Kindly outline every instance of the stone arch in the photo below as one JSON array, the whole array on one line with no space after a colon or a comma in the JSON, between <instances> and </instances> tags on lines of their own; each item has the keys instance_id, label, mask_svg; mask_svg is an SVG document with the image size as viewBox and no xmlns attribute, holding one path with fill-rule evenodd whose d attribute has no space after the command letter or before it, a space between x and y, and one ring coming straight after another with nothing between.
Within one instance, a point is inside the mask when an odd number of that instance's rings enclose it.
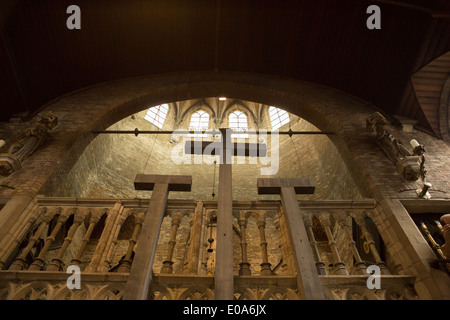
<instances>
[{"instance_id":1,"label":"stone arch","mask_svg":"<svg viewBox=\"0 0 450 320\"><path fill-rule=\"evenodd\" d=\"M183 291L179 296L177 300L212 300L214 295L213 291L205 286L198 285L187 288Z\"/></svg>"},{"instance_id":2,"label":"stone arch","mask_svg":"<svg viewBox=\"0 0 450 320\"><path fill-rule=\"evenodd\" d=\"M190 122L190 119L194 113L200 110L202 110L206 112L210 115L210 121L212 120L214 121L216 117L216 113L214 109L205 101L203 99L186 108L179 118L179 120L180 124L186 117L190 118L188 119Z\"/></svg>"},{"instance_id":3,"label":"stone arch","mask_svg":"<svg viewBox=\"0 0 450 320\"><path fill-rule=\"evenodd\" d=\"M256 125L258 121L256 116L254 112L245 104L242 101L238 100L234 100L226 106L223 111L221 117L223 122L226 119L228 119L228 115L233 112L233 107L236 106L246 115L247 119L247 121L252 120L254 125Z\"/></svg>"},{"instance_id":4,"label":"stone arch","mask_svg":"<svg viewBox=\"0 0 450 320\"><path fill-rule=\"evenodd\" d=\"M235 300L258 300L258 296L257 295L256 290L252 290L249 288L240 288L235 291L234 296Z\"/></svg>"},{"instance_id":5,"label":"stone arch","mask_svg":"<svg viewBox=\"0 0 450 320\"><path fill-rule=\"evenodd\" d=\"M299 300L299 297L292 289L288 288L271 287L264 292L261 297L261 300Z\"/></svg>"},{"instance_id":6,"label":"stone arch","mask_svg":"<svg viewBox=\"0 0 450 320\"><path fill-rule=\"evenodd\" d=\"M49 169L37 191L43 194L50 193L70 170L81 155L84 150L96 136L92 131L105 129L123 118L147 108L147 106L212 96L225 96L235 99L280 106L284 109L308 121L321 130L336 132L328 138L335 145L348 167L355 167L355 161L345 138L354 134L354 129L347 129L342 126L343 118L347 121L360 121L359 114L365 116L374 110L368 104L328 88L318 86L310 83L259 75L228 73L206 73L186 73L137 78L109 83L89 88L71 95L66 95L47 107L45 111L53 112L56 116L63 111L65 119L60 124L60 128L55 132L56 138L52 141L59 154L60 162L56 161L49 165ZM355 173L353 177L365 196L372 196L373 187ZM72 119L72 114L66 114L68 109L78 111L74 115L78 119ZM68 137L69 132L77 132L79 135Z\"/></svg>"}]
</instances>

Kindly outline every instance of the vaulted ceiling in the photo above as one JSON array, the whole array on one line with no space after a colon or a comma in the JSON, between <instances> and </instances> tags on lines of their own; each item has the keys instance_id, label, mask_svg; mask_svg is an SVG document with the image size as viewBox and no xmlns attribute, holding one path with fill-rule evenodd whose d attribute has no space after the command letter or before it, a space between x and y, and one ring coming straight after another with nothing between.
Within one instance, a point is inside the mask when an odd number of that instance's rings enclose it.
<instances>
[{"instance_id":1,"label":"vaulted ceiling","mask_svg":"<svg viewBox=\"0 0 450 320\"><path fill-rule=\"evenodd\" d=\"M253 0L60 0L3 0L0 5L0 28L1 32L0 59L0 121L7 121L12 114L28 111L32 114L57 97L98 83L126 78L176 72L214 71L244 72L292 78L328 86L365 100L377 107L387 116L398 115L418 120L417 127L440 138L439 120L432 118L439 114L439 106L424 108L417 98L411 77L431 62L450 50L450 0L338 0L285 0L281 1ZM367 6L377 4L381 10L381 30L369 30L366 26ZM67 6L77 4L81 10L81 30L66 29Z\"/></svg>"}]
</instances>

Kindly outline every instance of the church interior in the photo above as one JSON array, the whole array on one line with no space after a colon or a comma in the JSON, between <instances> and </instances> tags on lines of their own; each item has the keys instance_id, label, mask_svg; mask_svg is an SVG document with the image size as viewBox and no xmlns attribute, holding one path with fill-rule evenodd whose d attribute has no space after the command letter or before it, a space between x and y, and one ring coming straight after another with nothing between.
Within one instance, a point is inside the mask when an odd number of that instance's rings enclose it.
<instances>
[{"instance_id":1,"label":"church interior","mask_svg":"<svg viewBox=\"0 0 450 320\"><path fill-rule=\"evenodd\" d=\"M0 300L450 300L450 3L445 0L354 0L328 1L176 0L40 1L8 0L0 3L0 89Z\"/></svg>"}]
</instances>

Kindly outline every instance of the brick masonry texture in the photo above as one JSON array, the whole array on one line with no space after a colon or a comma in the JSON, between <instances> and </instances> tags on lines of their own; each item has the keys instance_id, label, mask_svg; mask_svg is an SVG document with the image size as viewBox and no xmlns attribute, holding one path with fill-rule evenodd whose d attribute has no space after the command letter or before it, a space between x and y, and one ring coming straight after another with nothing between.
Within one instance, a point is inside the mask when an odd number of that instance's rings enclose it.
<instances>
[{"instance_id":1,"label":"brick masonry texture","mask_svg":"<svg viewBox=\"0 0 450 320\"><path fill-rule=\"evenodd\" d=\"M24 169L0 180L1 183L15 189L1 188L1 196L7 198L16 193L42 194L62 193L61 185L94 137L90 131L105 129L122 119L150 106L165 102L181 100L186 97L214 96L214 93L220 90L234 97L252 101L262 101L269 105L276 105L303 118L322 130L336 131L331 140L343 159L350 174L364 197L416 198L414 190L420 185L416 182L410 183L406 182L395 172L395 168L376 145L374 137L365 130L365 118L375 110L362 102L330 90L303 83L267 78L255 79L246 75L224 75L206 74L204 76L187 74L176 76L163 76L159 78L148 78L124 81L97 87L64 97L47 107L46 111L53 111L59 117L59 125L48 141L31 158L24 162ZM391 128L394 135L404 139L405 144L413 137L426 146L428 180L433 184L432 197L437 198L449 199L449 145L422 132L405 133L395 128ZM109 144L98 143L96 147L98 154ZM333 149L319 144L317 150L326 150ZM342 182L339 176L331 174L335 181ZM86 163L92 165L92 161L86 153ZM334 166L331 172L340 172L339 166ZM330 166L327 161L322 167ZM7 145L1 151L6 151Z\"/></svg>"},{"instance_id":2,"label":"brick masonry texture","mask_svg":"<svg viewBox=\"0 0 450 320\"><path fill-rule=\"evenodd\" d=\"M285 136L280 138L280 169L277 176L294 177L312 177L318 186L314 195L301 195L298 199L348 199L375 198L378 205L374 213L374 219L390 252L393 267L400 265L404 271L420 276L420 267L407 256L415 245L405 242L400 226L405 223L390 215L379 204L389 199L418 199L415 190L421 186L421 182L407 182L395 172L395 167L377 146L374 135L365 130L365 119L377 109L364 102L330 89L291 80L244 74L212 73L166 75L121 81L98 86L63 97L46 107L44 111L51 111L59 118L59 125L40 149L23 163L23 169L1 179L0 197L7 200L16 194L81 197L128 197L149 198L152 192L137 192L132 188L135 173L193 174L193 189L191 193L171 193L170 198L211 199L214 166L201 165L174 165L168 161L168 151L174 146L165 135L147 136L92 135L92 130L116 129L133 130L136 126L143 130L155 130L154 126L142 119L143 113L150 105L225 95L237 99L278 106L298 116L291 124L293 130L320 130L336 132L330 136ZM450 145L423 132L406 133L391 125L388 129L409 148L409 141L414 138L426 147L427 180L434 186L430 191L433 199L450 200ZM233 166L233 198L238 199L278 199L278 196L258 196L256 192L256 179L259 175L260 166L246 164ZM269 248L269 259L272 266L277 265L283 252L283 274L292 273L292 266L289 262L289 249L282 246L287 244L285 230L273 228L273 217L267 223L266 237L277 245ZM183 244L188 241L189 219L184 217L179 229L174 254L176 272L180 272L185 254ZM258 272L260 258L259 239L254 224L249 221L249 255L252 271ZM167 242L170 236L170 221L165 218L156 255L155 271L159 271L167 251ZM35 118L19 127L1 123L0 128L8 143L0 151L5 152L18 135L36 122ZM112 263L119 260L128 245L124 238L118 242ZM176 115L170 112L164 130L171 130L175 124ZM325 244L319 243L324 262L328 262L331 258ZM334 227L336 241L342 242L342 231ZM266 114L261 121L260 128L269 128ZM178 128L187 128L189 118L185 116ZM351 264L350 257L343 252L342 259ZM239 259L238 255L235 259L235 273ZM256 127L249 120L250 129ZM236 246L235 253L241 252ZM217 178L215 188L217 194Z\"/></svg>"}]
</instances>

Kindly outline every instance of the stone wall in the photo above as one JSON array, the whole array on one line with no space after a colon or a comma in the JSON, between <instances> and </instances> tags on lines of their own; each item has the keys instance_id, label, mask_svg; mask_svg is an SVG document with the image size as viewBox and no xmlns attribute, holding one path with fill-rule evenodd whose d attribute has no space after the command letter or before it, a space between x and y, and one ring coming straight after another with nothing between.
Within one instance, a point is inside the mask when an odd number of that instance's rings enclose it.
<instances>
[{"instance_id":1,"label":"stone wall","mask_svg":"<svg viewBox=\"0 0 450 320\"><path fill-rule=\"evenodd\" d=\"M123 194L123 196L148 198L152 193L131 193L134 174L127 170L120 178L110 170L116 161L125 165L142 168L147 172L180 174L172 168L145 168L146 160L142 162L142 155L152 148L149 142L140 144L141 135L134 139L135 145L115 140L125 137L94 137L91 131L109 128L123 119L136 120L127 118L154 104L223 95L247 101L255 101L278 106L296 115L320 129L335 132L328 142L321 142L325 137L315 137L304 140L294 136L299 152L295 151L290 140L283 143L286 150L280 168L280 175L284 173L323 177L316 180L317 188L316 196L327 199L368 197L375 198L381 205L376 212L376 216L381 235L387 246L393 253L393 263L403 265L407 273L418 277L425 296L440 296L434 288L438 282L429 268L428 246L410 218L393 199L418 199L415 190L421 186L421 182L407 182L395 172L395 167L376 145L374 136L365 130L365 119L377 109L364 102L326 88L290 80L251 75L218 73L166 75L157 77L126 80L104 85L64 97L47 107L45 111L53 111L59 119L59 125L44 145L30 158L23 163L23 169L9 176L0 178L0 197L3 201L14 196L26 195L31 200L36 194L84 196L97 197ZM402 140L407 148L410 140L414 138L426 146L426 158L427 180L434 185L430 192L434 200L450 200L450 146L444 142L421 132L405 133L399 127L389 126L392 134ZM211 176L205 177L205 172L192 172L199 176L199 185L204 189L201 193L175 194L170 197L193 197L210 194ZM243 177L242 186L236 185L236 199L243 194L250 196L254 189L245 178L255 173L244 169L237 177ZM5 234L10 222L3 222L3 217L14 217L15 211L6 204L0 217L0 231ZM26 123L21 127L14 127L7 139L7 145L0 151L5 152L11 141L33 123ZM311 163L292 160L302 153L310 155ZM160 142L162 151L170 143L162 136L158 136L155 145ZM119 144L126 144L118 149L134 150L128 154L113 154ZM151 156L158 160L159 155L154 151ZM110 185L104 185L103 181L111 181ZM300 147L308 151L300 153ZM300 129L308 128L299 124ZM352 187L352 179L356 187Z\"/></svg>"},{"instance_id":2,"label":"stone wall","mask_svg":"<svg viewBox=\"0 0 450 320\"><path fill-rule=\"evenodd\" d=\"M171 159L173 151L179 149L179 145L170 140L170 135L135 135L101 134L96 137L83 153L67 176L59 185L48 191L51 196L86 197L148 198L152 193L135 191L133 185L135 175L139 173L164 174L179 174L192 175L193 179L192 193L171 193L168 197L186 199L212 199L213 190L217 195L219 166L212 163L211 157L208 164L197 156L184 157L192 164L177 164ZM361 196L337 150L326 136L310 135L279 135L279 168L276 177L308 177L313 179L317 185L315 194L298 197L308 199L355 199ZM260 159L244 157L233 157L233 196L235 200L256 199L277 199L277 196L261 196L257 195L256 179L261 176L261 168L267 168L271 165L266 163L267 159ZM108 130L158 130L158 128L144 119L146 109L111 126ZM291 122L279 129L286 132L290 127L294 131L319 131L316 127L297 116L290 114ZM170 108L163 130L174 130L174 109ZM270 129L267 108L263 113L263 117L259 129ZM186 118L178 125L178 129L188 129L190 118ZM249 116L249 130L256 130L255 125ZM272 142L267 135L267 144L270 156ZM210 118L210 126L214 127L213 119ZM188 107L194 102L184 102Z\"/></svg>"},{"instance_id":3,"label":"stone wall","mask_svg":"<svg viewBox=\"0 0 450 320\"><path fill-rule=\"evenodd\" d=\"M322 130L328 130L337 132L330 138L338 153L343 157L349 172L364 197L415 198L415 189L420 186L420 182L405 182L395 171L395 167L384 155L375 143L374 136L365 131L365 118L375 110L363 102L333 91L308 84L277 79L258 77L258 85L251 76L222 74L218 75L187 75L186 80L188 85L173 86L174 76L163 76L155 78L131 80L101 86L67 96L57 101L45 110L54 112L59 118L59 125L44 146L25 162L22 170L7 177L0 177L0 183L8 187L0 187L0 197L7 198L16 193L34 194L39 193L52 194L76 191L76 187L70 190L70 186L61 186L94 137L89 131L96 129L106 129L118 121L150 106L166 102L183 100L183 96L199 97L214 96L214 91L219 91L247 101L263 101L267 105L276 105L299 116ZM442 141L420 132L405 133L397 128L391 127L392 133L406 142L414 138L427 147L427 158L428 180L433 184L432 197L449 199L449 145ZM336 181L342 182L334 174L341 171L340 166L327 163L336 152L324 144L318 143L318 152L327 157L322 167ZM15 126L5 146L0 151L6 151L12 140L28 127L32 127L32 123L25 123L19 127ZM106 143L98 143L95 150L111 147ZM176 78L177 83L183 83L182 76ZM92 164L91 158L85 161Z\"/></svg>"}]
</instances>

